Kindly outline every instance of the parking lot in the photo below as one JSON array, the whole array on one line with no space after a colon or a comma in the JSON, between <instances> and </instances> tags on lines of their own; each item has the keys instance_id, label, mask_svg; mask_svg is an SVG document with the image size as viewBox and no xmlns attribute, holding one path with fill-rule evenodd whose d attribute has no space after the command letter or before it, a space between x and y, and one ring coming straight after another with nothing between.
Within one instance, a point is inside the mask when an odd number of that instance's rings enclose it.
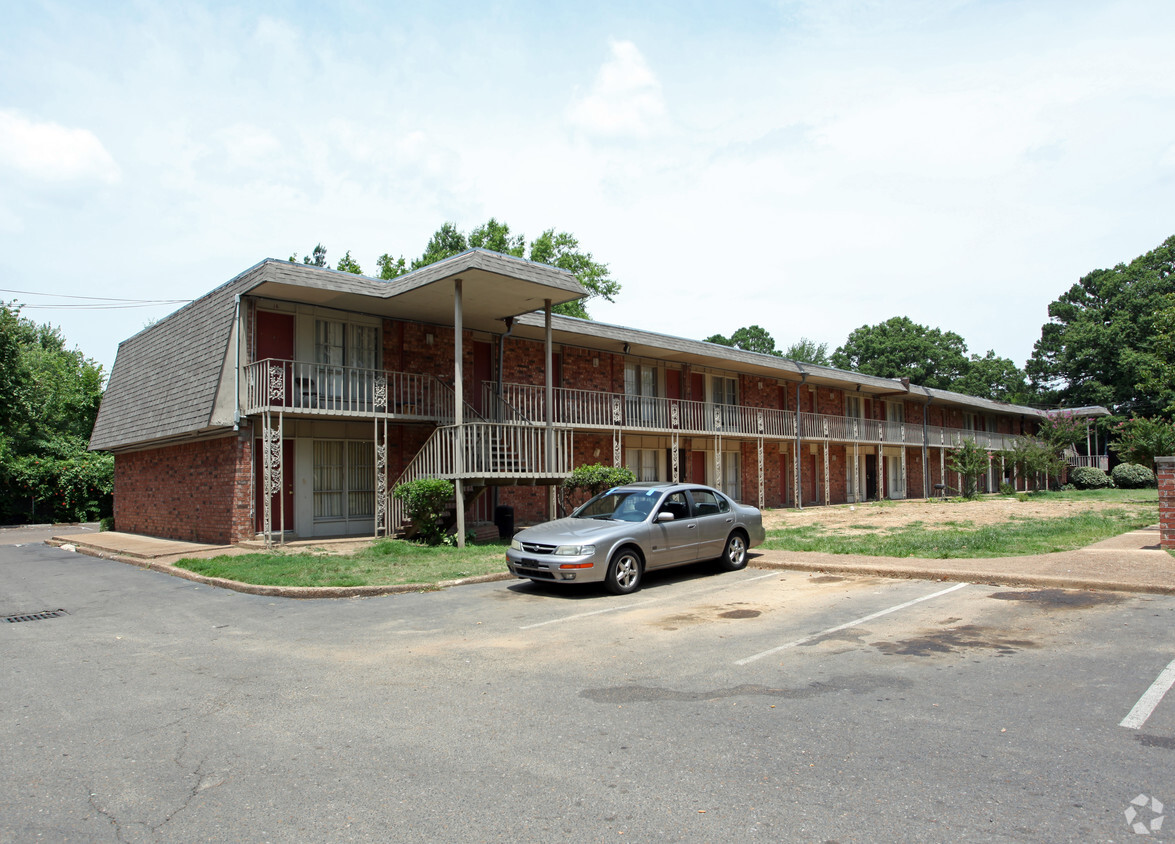
<instances>
[{"instance_id":1,"label":"parking lot","mask_svg":"<svg viewBox=\"0 0 1175 844\"><path fill-rule=\"evenodd\" d=\"M296 601L229 592L44 546L0 547L0 616L63 609L61 616L0 626L0 733L7 758L0 770L0 840L170 841L441 840L726 841L1137 840L1124 814L1138 795L1137 823L1159 818L1148 798L1175 806L1175 695L1156 699L1138 728L1120 726L1173 658L1174 598L755 570L720 575L705 565L648 577L643 592L619 598L595 589L560 591L519 581L368 599Z\"/></svg>"}]
</instances>

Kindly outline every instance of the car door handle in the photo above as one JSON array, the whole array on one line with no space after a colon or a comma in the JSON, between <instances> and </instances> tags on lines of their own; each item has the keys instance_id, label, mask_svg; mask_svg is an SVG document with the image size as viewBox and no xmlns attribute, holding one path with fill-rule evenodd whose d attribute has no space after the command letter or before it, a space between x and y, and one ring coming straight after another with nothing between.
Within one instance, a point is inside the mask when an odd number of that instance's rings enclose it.
<instances>
[{"instance_id":1,"label":"car door handle","mask_svg":"<svg viewBox=\"0 0 1175 844\"><path fill-rule=\"evenodd\" d=\"M695 529L696 527L696 523L691 523L686 526L690 529Z\"/></svg>"}]
</instances>

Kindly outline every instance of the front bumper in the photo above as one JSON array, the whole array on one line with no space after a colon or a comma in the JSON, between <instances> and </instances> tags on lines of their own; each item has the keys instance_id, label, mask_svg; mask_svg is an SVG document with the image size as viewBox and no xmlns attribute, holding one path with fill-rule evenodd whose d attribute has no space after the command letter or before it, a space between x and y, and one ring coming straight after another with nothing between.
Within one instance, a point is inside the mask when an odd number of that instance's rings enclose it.
<instances>
[{"instance_id":1,"label":"front bumper","mask_svg":"<svg viewBox=\"0 0 1175 844\"><path fill-rule=\"evenodd\" d=\"M506 553L507 565L510 572L518 577L547 582L562 583L576 582L581 583L603 581L606 571L606 562L598 559L599 555L575 556L565 556L550 554L538 555L510 549Z\"/></svg>"}]
</instances>

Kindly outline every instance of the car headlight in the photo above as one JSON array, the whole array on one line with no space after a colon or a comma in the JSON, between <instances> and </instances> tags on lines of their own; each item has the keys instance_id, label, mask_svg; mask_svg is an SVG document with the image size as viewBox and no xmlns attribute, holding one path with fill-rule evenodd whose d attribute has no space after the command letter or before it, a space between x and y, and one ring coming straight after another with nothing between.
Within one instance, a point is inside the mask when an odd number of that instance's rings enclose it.
<instances>
[{"instance_id":1,"label":"car headlight","mask_svg":"<svg viewBox=\"0 0 1175 844\"><path fill-rule=\"evenodd\" d=\"M561 556L583 556L595 553L595 545L561 545L556 548L555 554Z\"/></svg>"},{"instance_id":2,"label":"car headlight","mask_svg":"<svg viewBox=\"0 0 1175 844\"><path fill-rule=\"evenodd\" d=\"M511 550L522 551L523 549L522 543L516 538L512 538L509 546Z\"/></svg>"}]
</instances>

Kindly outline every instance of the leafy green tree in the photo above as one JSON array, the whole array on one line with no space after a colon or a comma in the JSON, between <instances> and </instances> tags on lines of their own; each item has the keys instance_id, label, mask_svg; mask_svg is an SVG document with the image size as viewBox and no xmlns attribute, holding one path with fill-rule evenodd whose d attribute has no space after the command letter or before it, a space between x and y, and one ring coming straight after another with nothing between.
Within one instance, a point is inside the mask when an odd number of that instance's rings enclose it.
<instances>
[{"instance_id":1,"label":"leafy green tree","mask_svg":"<svg viewBox=\"0 0 1175 844\"><path fill-rule=\"evenodd\" d=\"M740 349L780 357L784 356L776 347L775 341L771 334L759 325L752 325L738 329L728 338L718 334L706 338L706 342L735 347Z\"/></svg>"},{"instance_id":2,"label":"leafy green tree","mask_svg":"<svg viewBox=\"0 0 1175 844\"><path fill-rule=\"evenodd\" d=\"M362 271L360 265L351 256L350 250L348 250L338 264L336 268L340 271L361 275Z\"/></svg>"},{"instance_id":3,"label":"leafy green tree","mask_svg":"<svg viewBox=\"0 0 1175 844\"><path fill-rule=\"evenodd\" d=\"M302 264L320 267L326 267L326 255L327 251L321 243L317 243L311 254L307 255L302 258ZM292 253L288 260L292 263L296 263L298 259L297 253Z\"/></svg>"},{"instance_id":4,"label":"leafy green tree","mask_svg":"<svg viewBox=\"0 0 1175 844\"><path fill-rule=\"evenodd\" d=\"M831 366L828 354L828 343L818 343L802 336L801 339L783 351L782 356L791 360L823 366Z\"/></svg>"},{"instance_id":5,"label":"leafy green tree","mask_svg":"<svg viewBox=\"0 0 1175 844\"><path fill-rule=\"evenodd\" d=\"M577 467L563 482L564 490L571 493L585 491L590 496L595 496L613 487L632 483L637 479L632 470L625 467L615 467L597 463Z\"/></svg>"},{"instance_id":6,"label":"leafy green tree","mask_svg":"<svg viewBox=\"0 0 1175 844\"><path fill-rule=\"evenodd\" d=\"M1134 417L1118 424L1111 432L1116 437L1116 441L1110 444L1110 448L1116 452L1122 461L1142 465L1154 470L1154 457L1159 456L1175 455L1175 423L1159 418Z\"/></svg>"},{"instance_id":7,"label":"leafy green tree","mask_svg":"<svg viewBox=\"0 0 1175 844\"><path fill-rule=\"evenodd\" d=\"M1042 477L1049 478L1059 477L1064 463L1059 451L1051 444L1037 437L1026 436L1014 438L1009 449L1003 453L1005 461L1012 466L1017 476L1028 479L1035 489L1039 489L1038 479Z\"/></svg>"},{"instance_id":8,"label":"leafy green tree","mask_svg":"<svg viewBox=\"0 0 1175 844\"><path fill-rule=\"evenodd\" d=\"M509 226L491 217L486 223L472 230L468 238L468 245L473 248L480 248L517 257L524 257L525 251L525 241L522 235L511 236Z\"/></svg>"},{"instance_id":9,"label":"leafy green tree","mask_svg":"<svg viewBox=\"0 0 1175 844\"><path fill-rule=\"evenodd\" d=\"M39 520L72 520L95 517L109 512L114 468L110 455L90 454L86 449L102 393L104 380L101 366L75 349L67 349L61 331L49 325L38 325L20 315L19 304L0 304L0 429L0 522Z\"/></svg>"},{"instance_id":10,"label":"leafy green tree","mask_svg":"<svg viewBox=\"0 0 1175 844\"><path fill-rule=\"evenodd\" d=\"M1026 369L1033 385L1047 401L1071 406L1104 405L1118 413L1149 417L1170 412L1175 400L1175 380L1170 379L1171 347L1163 336L1172 302L1171 295L1175 290L1175 235L1157 248L1113 269L1099 269L1087 274L1048 307L1050 321L1043 326Z\"/></svg>"},{"instance_id":11,"label":"leafy green tree","mask_svg":"<svg viewBox=\"0 0 1175 844\"><path fill-rule=\"evenodd\" d=\"M885 322L872 326L862 326L851 332L844 345L836 349L831 358L832 366L879 377L894 378L908 377L912 383L936 389L950 389L967 369L966 345L961 335L916 324L906 317L893 317Z\"/></svg>"},{"instance_id":12,"label":"leafy green tree","mask_svg":"<svg viewBox=\"0 0 1175 844\"><path fill-rule=\"evenodd\" d=\"M379 278L385 280L390 280L400 276L408 272L404 257L393 258L389 253L384 253L377 260L377 265L379 268Z\"/></svg>"},{"instance_id":13,"label":"leafy green tree","mask_svg":"<svg viewBox=\"0 0 1175 844\"><path fill-rule=\"evenodd\" d=\"M978 477L988 470L991 456L986 450L971 440L963 440L960 446L952 452L950 459L950 468L961 475L964 481L963 488L963 496L968 499L975 499L978 494Z\"/></svg>"},{"instance_id":14,"label":"leafy green tree","mask_svg":"<svg viewBox=\"0 0 1175 844\"><path fill-rule=\"evenodd\" d=\"M466 236L458 230L455 223L445 222L434 234L427 245L421 257L414 260L411 265L411 270L415 270L465 251L469 248Z\"/></svg>"},{"instance_id":15,"label":"leafy green tree","mask_svg":"<svg viewBox=\"0 0 1175 844\"><path fill-rule=\"evenodd\" d=\"M996 357L994 351L989 350L984 357L972 353L962 374L949 389L968 395L1015 403L1022 403L1029 400L1030 394L1025 373L1008 358Z\"/></svg>"},{"instance_id":16,"label":"leafy green tree","mask_svg":"<svg viewBox=\"0 0 1175 844\"><path fill-rule=\"evenodd\" d=\"M529 260L559 268L571 272L589 292L588 298L555 306L553 310L564 315L590 319L586 306L587 302L598 297L613 303L622 286L610 277L608 265L595 260L592 254L581 249L578 239L569 233L547 229L531 242Z\"/></svg>"}]
</instances>

